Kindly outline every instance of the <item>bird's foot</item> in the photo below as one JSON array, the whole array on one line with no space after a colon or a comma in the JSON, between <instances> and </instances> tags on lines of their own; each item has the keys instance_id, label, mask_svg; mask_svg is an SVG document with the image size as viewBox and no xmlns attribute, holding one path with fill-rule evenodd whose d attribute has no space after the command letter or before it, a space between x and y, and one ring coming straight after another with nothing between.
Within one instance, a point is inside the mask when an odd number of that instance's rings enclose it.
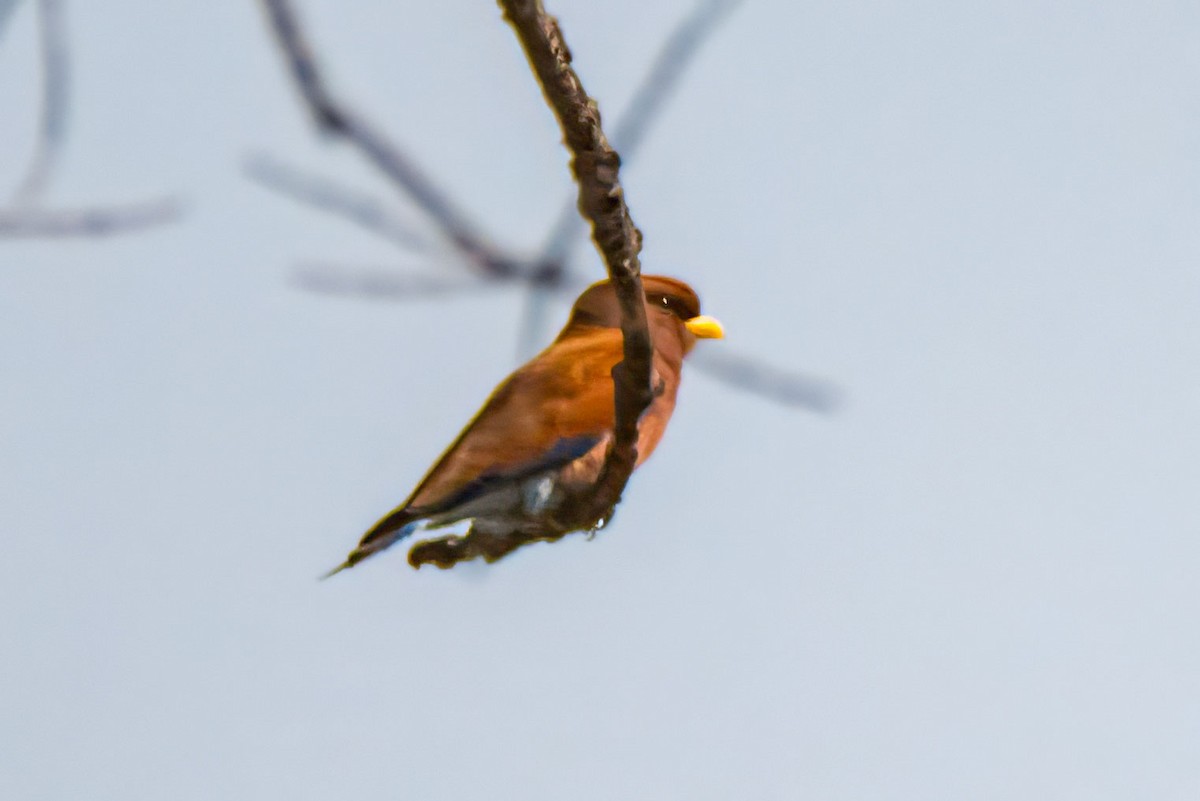
<instances>
[{"instance_id":1,"label":"bird's foot","mask_svg":"<svg viewBox=\"0 0 1200 801\"><path fill-rule=\"evenodd\" d=\"M424 564L433 564L442 569L448 569L460 562L467 561L480 557L489 563L497 561L528 541L515 536L507 535L503 536L471 529L465 536L448 536L416 543L409 551L408 560L413 567L418 568Z\"/></svg>"},{"instance_id":2,"label":"bird's foot","mask_svg":"<svg viewBox=\"0 0 1200 801\"><path fill-rule=\"evenodd\" d=\"M408 561L415 568L419 568L424 564L432 564L446 570L460 562L482 557L487 563L494 563L521 547L532 542L558 540L564 533L549 534L542 532L537 534L518 532L493 533L473 526L464 536L452 535L417 543L409 550Z\"/></svg>"}]
</instances>

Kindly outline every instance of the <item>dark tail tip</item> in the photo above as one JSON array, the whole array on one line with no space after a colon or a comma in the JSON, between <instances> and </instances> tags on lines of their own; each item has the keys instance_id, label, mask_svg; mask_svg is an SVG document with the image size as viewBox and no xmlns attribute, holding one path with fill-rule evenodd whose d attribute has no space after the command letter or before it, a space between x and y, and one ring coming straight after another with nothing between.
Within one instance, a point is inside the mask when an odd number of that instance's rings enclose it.
<instances>
[{"instance_id":1,"label":"dark tail tip","mask_svg":"<svg viewBox=\"0 0 1200 801\"><path fill-rule=\"evenodd\" d=\"M353 564L349 559L338 566L318 577L318 580L323 581L353 566Z\"/></svg>"},{"instance_id":2,"label":"dark tail tip","mask_svg":"<svg viewBox=\"0 0 1200 801\"><path fill-rule=\"evenodd\" d=\"M398 540L408 536L419 527L419 521L410 521L394 527L388 527L398 515L394 513L371 530L362 540L357 548L351 552L344 562L320 577L320 580L325 580L351 567L376 553L385 549Z\"/></svg>"}]
</instances>

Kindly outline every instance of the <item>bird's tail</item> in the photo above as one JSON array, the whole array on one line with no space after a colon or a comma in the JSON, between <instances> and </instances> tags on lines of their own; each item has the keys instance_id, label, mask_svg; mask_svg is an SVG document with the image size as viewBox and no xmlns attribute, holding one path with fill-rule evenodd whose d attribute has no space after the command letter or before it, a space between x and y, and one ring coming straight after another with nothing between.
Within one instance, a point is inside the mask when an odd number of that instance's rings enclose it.
<instances>
[{"instance_id":1,"label":"bird's tail","mask_svg":"<svg viewBox=\"0 0 1200 801\"><path fill-rule=\"evenodd\" d=\"M421 520L413 520L411 514L404 507L394 511L375 524L363 537L357 547L350 553L345 561L321 577L326 579L342 571L387 548L396 542L412 534L421 524Z\"/></svg>"}]
</instances>

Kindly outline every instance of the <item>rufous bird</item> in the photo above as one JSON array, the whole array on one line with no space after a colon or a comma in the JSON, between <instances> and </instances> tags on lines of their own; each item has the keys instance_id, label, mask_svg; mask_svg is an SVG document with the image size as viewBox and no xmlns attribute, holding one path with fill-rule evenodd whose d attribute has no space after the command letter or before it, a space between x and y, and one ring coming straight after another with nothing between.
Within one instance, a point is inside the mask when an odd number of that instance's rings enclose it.
<instances>
[{"instance_id":1,"label":"rufous bird","mask_svg":"<svg viewBox=\"0 0 1200 801\"><path fill-rule=\"evenodd\" d=\"M530 540L557 538L551 519L566 499L595 485L614 433L614 385L611 369L624 358L619 303L612 283L604 280L589 287L576 300L567 323L551 345L501 383L480 410L403 503L374 524L344 562L327 575L349 568L422 528L436 528L471 519L468 534L420 543L410 551L409 561L415 568L428 561L446 567L478 555L492 562ZM684 282L663 276L642 276L647 320L653 347L652 374L653 399L638 421L637 466L654 453L675 407L683 359L699 339L724 337L720 322L701 313L698 295Z\"/></svg>"}]
</instances>

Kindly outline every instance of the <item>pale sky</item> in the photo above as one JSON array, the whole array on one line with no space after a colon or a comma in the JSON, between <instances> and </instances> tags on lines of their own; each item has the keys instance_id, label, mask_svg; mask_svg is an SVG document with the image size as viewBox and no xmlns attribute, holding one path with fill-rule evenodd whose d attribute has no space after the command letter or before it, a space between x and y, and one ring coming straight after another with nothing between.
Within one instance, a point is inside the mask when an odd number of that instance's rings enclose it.
<instances>
[{"instance_id":1,"label":"pale sky","mask_svg":"<svg viewBox=\"0 0 1200 801\"><path fill-rule=\"evenodd\" d=\"M1200 460L1200 6L1194 2L745 2L704 50L623 179L634 217L645 233L644 269L687 278L728 331L723 347L837 382L848 402L831 418L779 407L687 369L672 427L604 532L526 549L498 565L412 572L400 547L328 582L316 582L381 514L401 500L513 364L523 296L517 289L406 303L325 297L295 288L289 272L303 261L390 267L401 274L454 275L447 256L412 254L247 182L238 163L260 150L388 199L395 195L349 150L314 138L252 2L162 3L113 0L68 4L73 63L69 142L47 203L66 206L181 194L190 210L182 224L100 241L0 241L0 529L7 547L0 580L0 797L8 799L573 799L971 799L1190 800L1200 797ZM564 149L512 35L491 2L307 2L300 7L336 86L388 130L506 246L535 250L570 186ZM557 11L587 87L612 119L688 3L560 0ZM17 185L30 153L38 106L34 18L25 1L0 35L0 197ZM578 270L601 277L594 251L579 249Z\"/></svg>"}]
</instances>

